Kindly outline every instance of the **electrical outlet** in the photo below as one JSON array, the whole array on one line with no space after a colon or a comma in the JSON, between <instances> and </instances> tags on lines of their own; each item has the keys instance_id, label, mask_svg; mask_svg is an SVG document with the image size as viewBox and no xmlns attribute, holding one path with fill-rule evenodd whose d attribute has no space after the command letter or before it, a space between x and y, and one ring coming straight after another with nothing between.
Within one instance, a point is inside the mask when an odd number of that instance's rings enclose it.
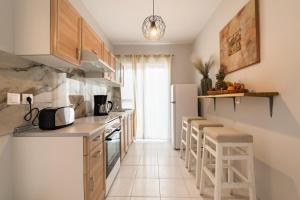
<instances>
[{"instance_id":1,"label":"electrical outlet","mask_svg":"<svg viewBox=\"0 0 300 200\"><path fill-rule=\"evenodd\" d=\"M22 94L22 104L29 104L27 100L27 97L30 97L32 101L31 100L31 104L33 104L33 94Z\"/></svg>"},{"instance_id":2,"label":"electrical outlet","mask_svg":"<svg viewBox=\"0 0 300 200\"><path fill-rule=\"evenodd\" d=\"M7 93L7 105L16 105L20 104L20 94L18 93Z\"/></svg>"}]
</instances>

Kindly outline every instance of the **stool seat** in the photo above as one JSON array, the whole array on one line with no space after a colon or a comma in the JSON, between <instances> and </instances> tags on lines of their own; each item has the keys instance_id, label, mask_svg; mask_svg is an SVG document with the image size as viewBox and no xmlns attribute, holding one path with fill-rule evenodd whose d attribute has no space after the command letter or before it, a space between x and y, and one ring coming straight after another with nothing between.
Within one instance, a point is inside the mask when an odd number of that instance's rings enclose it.
<instances>
[{"instance_id":1,"label":"stool seat","mask_svg":"<svg viewBox=\"0 0 300 200\"><path fill-rule=\"evenodd\" d=\"M201 130L206 127L223 127L223 125L222 124L207 120L199 120L195 121L192 121L191 124L192 127L196 127L200 130Z\"/></svg>"},{"instance_id":2,"label":"stool seat","mask_svg":"<svg viewBox=\"0 0 300 200\"><path fill-rule=\"evenodd\" d=\"M205 134L216 141L220 143L253 143L253 136L248 134L242 133L236 130L231 128L219 127L208 127L203 129Z\"/></svg>"},{"instance_id":3,"label":"stool seat","mask_svg":"<svg viewBox=\"0 0 300 200\"><path fill-rule=\"evenodd\" d=\"M188 122L189 123L194 120L204 120L207 118L196 116L184 116L183 115L182 120Z\"/></svg>"}]
</instances>

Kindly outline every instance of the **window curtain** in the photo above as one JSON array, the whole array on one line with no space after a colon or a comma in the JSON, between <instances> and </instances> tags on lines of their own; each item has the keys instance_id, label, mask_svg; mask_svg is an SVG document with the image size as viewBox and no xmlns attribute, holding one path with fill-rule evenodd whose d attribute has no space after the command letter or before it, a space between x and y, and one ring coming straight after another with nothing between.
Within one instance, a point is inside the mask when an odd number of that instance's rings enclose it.
<instances>
[{"instance_id":1,"label":"window curtain","mask_svg":"<svg viewBox=\"0 0 300 200\"><path fill-rule=\"evenodd\" d=\"M137 139L149 139L170 140L170 76L172 56L168 55L151 56L139 55L135 55L133 56L124 56L120 58L124 64L125 70L125 83L122 89L122 106L135 109L136 112L135 117L135 127Z\"/></svg>"}]
</instances>

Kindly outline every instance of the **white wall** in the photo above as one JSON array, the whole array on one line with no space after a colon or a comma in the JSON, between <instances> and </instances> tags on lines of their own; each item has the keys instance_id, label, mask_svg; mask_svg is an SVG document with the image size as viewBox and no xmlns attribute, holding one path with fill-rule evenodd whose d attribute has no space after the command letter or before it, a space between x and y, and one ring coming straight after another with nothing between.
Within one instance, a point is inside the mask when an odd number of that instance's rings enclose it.
<instances>
[{"instance_id":1,"label":"white wall","mask_svg":"<svg viewBox=\"0 0 300 200\"><path fill-rule=\"evenodd\" d=\"M11 181L11 136L0 136L0 199L6 200L10 200L12 192ZM0 50L8 52L13 52L13 34L12 11L12 0L0 0L0 14L1 12L0 23L1 30L0 33Z\"/></svg>"},{"instance_id":2,"label":"white wall","mask_svg":"<svg viewBox=\"0 0 300 200\"><path fill-rule=\"evenodd\" d=\"M0 11L1 15L0 20L0 28L1 26L0 33L0 50L2 50L8 52L13 52L13 21L12 14L13 16L12 7L12 0L0 0Z\"/></svg>"},{"instance_id":3,"label":"white wall","mask_svg":"<svg viewBox=\"0 0 300 200\"><path fill-rule=\"evenodd\" d=\"M8 135L6 136L0 136L0 200L11 200L12 198L12 188L11 173L12 163L11 165L12 159L12 149L11 151L12 145L12 137Z\"/></svg>"},{"instance_id":4,"label":"white wall","mask_svg":"<svg viewBox=\"0 0 300 200\"><path fill-rule=\"evenodd\" d=\"M114 45L115 54L120 55L128 55L135 54L139 55L168 54L173 54L174 56L172 61L171 76L171 84L175 84L194 83L195 75L195 70L191 64L192 44L162 44L160 45Z\"/></svg>"},{"instance_id":5,"label":"white wall","mask_svg":"<svg viewBox=\"0 0 300 200\"><path fill-rule=\"evenodd\" d=\"M226 79L232 81L240 80L244 82L248 88L257 91L276 91L280 92L280 96L275 98L274 107L274 114L273 119L269 117L268 103L267 99L251 98L244 98L238 107L236 112L233 111L232 99L220 99L217 103L217 112L213 111L212 103L206 100L203 106L204 115L211 119L219 120L225 124L242 130L254 135L256 183L257 191L258 195L261 200L280 200L284 199L293 200L300 200L300 159L299 155L300 149L300 108L299 103L300 93L298 87L298 83L300 71L299 62L300 64L300 25L299 21L300 17L300 0L261 0L260 5L261 60L260 63L230 74ZM225 26L248 0L227 0L222 2L195 42L194 47L195 53L203 58L208 58L210 54L215 54L218 59L219 55L219 32ZM216 67L211 74L213 78L218 69Z\"/></svg>"}]
</instances>

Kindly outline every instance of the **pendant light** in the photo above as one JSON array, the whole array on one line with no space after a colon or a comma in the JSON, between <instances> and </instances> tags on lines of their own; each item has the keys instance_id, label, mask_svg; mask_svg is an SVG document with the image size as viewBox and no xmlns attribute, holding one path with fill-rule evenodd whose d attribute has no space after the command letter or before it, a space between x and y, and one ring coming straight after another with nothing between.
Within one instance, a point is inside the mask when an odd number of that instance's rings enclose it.
<instances>
[{"instance_id":1,"label":"pendant light","mask_svg":"<svg viewBox=\"0 0 300 200\"><path fill-rule=\"evenodd\" d=\"M142 31L145 38L153 41L161 39L164 35L166 26L161 16L155 15L154 12L154 0L153 1L153 11L152 15L148 16L144 21L142 25Z\"/></svg>"}]
</instances>

